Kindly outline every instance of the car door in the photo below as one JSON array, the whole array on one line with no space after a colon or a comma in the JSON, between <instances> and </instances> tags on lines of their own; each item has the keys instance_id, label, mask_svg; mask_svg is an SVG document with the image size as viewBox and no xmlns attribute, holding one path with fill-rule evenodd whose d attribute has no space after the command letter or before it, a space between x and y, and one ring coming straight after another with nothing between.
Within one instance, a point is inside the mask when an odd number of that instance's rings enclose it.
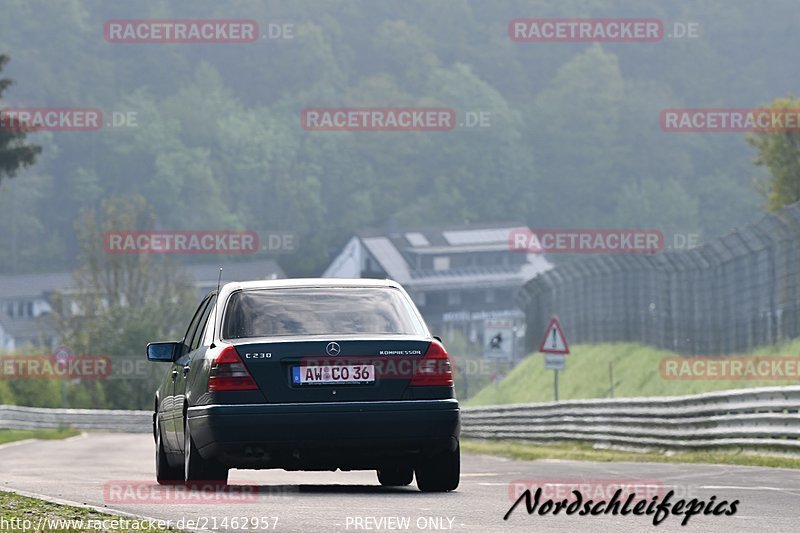
<instances>
[{"instance_id":1,"label":"car door","mask_svg":"<svg viewBox=\"0 0 800 533\"><path fill-rule=\"evenodd\" d=\"M190 350L190 345L204 312L208 305L209 299L208 297L201 302L190 323L167 378L165 389L169 397L168 401L163 402L165 416L161 419L164 439L169 449L175 451L182 450L183 443L176 440L177 432L177 426L183 426L183 405L181 399L175 395L176 386L184 366L182 362Z\"/></svg>"},{"instance_id":2,"label":"car door","mask_svg":"<svg viewBox=\"0 0 800 533\"><path fill-rule=\"evenodd\" d=\"M178 372L173 385L173 394L176 406L180 411L181 420L175 423L175 440L179 449L183 452L184 442L184 427L182 419L186 404L186 390L191 361L196 357L202 357L204 353L203 339L215 302L215 296L206 299L206 304L202 311L200 318L190 336L188 331L183 353L175 360L175 367Z\"/></svg>"}]
</instances>

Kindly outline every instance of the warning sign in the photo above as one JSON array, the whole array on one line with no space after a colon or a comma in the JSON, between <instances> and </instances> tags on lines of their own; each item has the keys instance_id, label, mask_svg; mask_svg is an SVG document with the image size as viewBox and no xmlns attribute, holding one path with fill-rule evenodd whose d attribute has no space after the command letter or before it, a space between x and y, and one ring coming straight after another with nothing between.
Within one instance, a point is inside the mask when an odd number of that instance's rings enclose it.
<instances>
[{"instance_id":1,"label":"warning sign","mask_svg":"<svg viewBox=\"0 0 800 533\"><path fill-rule=\"evenodd\" d=\"M569 354L569 349L567 341L560 324L558 318L554 315L551 319L546 330L544 337L542 340L539 351L543 353L558 354Z\"/></svg>"}]
</instances>

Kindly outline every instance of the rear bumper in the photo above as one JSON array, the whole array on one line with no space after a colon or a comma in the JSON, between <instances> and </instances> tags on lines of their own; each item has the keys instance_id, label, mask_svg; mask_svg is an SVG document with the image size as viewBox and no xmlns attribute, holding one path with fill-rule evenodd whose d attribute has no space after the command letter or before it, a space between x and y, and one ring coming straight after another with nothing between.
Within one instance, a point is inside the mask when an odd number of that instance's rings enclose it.
<instances>
[{"instance_id":1,"label":"rear bumper","mask_svg":"<svg viewBox=\"0 0 800 533\"><path fill-rule=\"evenodd\" d=\"M188 409L188 424L199 453L206 459L215 459L230 467L251 468L321 469L344 468L373 468L397 458L411 458L455 449L460 431L459 407L456 399L367 402L342 402L195 406Z\"/></svg>"}]
</instances>

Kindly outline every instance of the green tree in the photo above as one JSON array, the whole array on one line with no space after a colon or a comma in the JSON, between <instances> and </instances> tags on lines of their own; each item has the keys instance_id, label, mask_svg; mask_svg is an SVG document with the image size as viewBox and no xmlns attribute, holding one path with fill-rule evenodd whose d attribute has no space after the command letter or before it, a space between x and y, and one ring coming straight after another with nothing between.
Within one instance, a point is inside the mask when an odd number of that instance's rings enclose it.
<instances>
[{"instance_id":1,"label":"green tree","mask_svg":"<svg viewBox=\"0 0 800 533\"><path fill-rule=\"evenodd\" d=\"M21 272L53 264L64 252L64 242L47 227L39 212L39 204L53 191L53 180L51 176L43 175L37 171L28 173L24 180L8 180L0 185L0 247L4 252L0 257L0 270L7 272ZM37 246L30 246L30 243L37 243Z\"/></svg>"},{"instance_id":2,"label":"green tree","mask_svg":"<svg viewBox=\"0 0 800 533\"><path fill-rule=\"evenodd\" d=\"M9 385L6 380L2 380L4 381L0 381L0 405L11 405L15 404L15 400L14 395Z\"/></svg>"},{"instance_id":3,"label":"green tree","mask_svg":"<svg viewBox=\"0 0 800 533\"><path fill-rule=\"evenodd\" d=\"M8 379L0 380L0 404L7 404L40 407L64 407L62 391L68 386L63 379L44 379L36 377ZM40 357L44 355L40 348L27 344L8 355L19 357Z\"/></svg>"},{"instance_id":4,"label":"green tree","mask_svg":"<svg viewBox=\"0 0 800 533\"><path fill-rule=\"evenodd\" d=\"M747 142L757 149L757 155L753 162L758 166L765 166L769 171L772 177L765 179L755 179L755 186L765 196L767 210L774 211L785 205L797 202L800 198L800 132L795 129L789 129L785 131L758 131L748 136ZM791 112L795 113L800 112L800 99L784 98L776 98L769 107L772 111Z\"/></svg>"},{"instance_id":5,"label":"green tree","mask_svg":"<svg viewBox=\"0 0 800 533\"><path fill-rule=\"evenodd\" d=\"M673 235L680 233L699 233L698 224L699 214L698 201L686 192L683 186L674 178L662 183L651 178L646 178L635 184L627 184L623 186L615 213L615 226L642 229L655 229L663 231L667 246L673 242Z\"/></svg>"},{"instance_id":6,"label":"green tree","mask_svg":"<svg viewBox=\"0 0 800 533\"><path fill-rule=\"evenodd\" d=\"M624 98L626 86L618 58L595 43L559 68L549 86L536 95L530 110L528 135L542 177L539 190L541 208L531 222L535 225L546 223L567 227L601 227L608 224L624 180L617 162L621 160L620 121L624 114Z\"/></svg>"},{"instance_id":7,"label":"green tree","mask_svg":"<svg viewBox=\"0 0 800 533\"><path fill-rule=\"evenodd\" d=\"M70 397L83 404L88 403L94 407L129 408L149 408L159 369L149 365L142 371L140 366L123 365L143 358L146 343L153 340L176 339L181 337L189 315L196 308L197 295L190 281L175 263L164 256L145 254L108 254L104 247L104 234L111 230L149 230L155 227L156 217L142 196L113 197L102 202L99 210L85 209L76 224L77 238L80 246L79 265L74 275L75 287L72 291L53 296L54 312L60 340L76 354L110 357L111 361L111 377L107 379L81 383L80 390L73 391ZM130 369L132 375L118 375L117 366Z\"/></svg>"},{"instance_id":8,"label":"green tree","mask_svg":"<svg viewBox=\"0 0 800 533\"><path fill-rule=\"evenodd\" d=\"M7 127L3 125L3 110L0 108L0 182L3 176L13 177L19 168L32 165L35 161L36 157L41 151L41 146L25 144L25 128ZM0 78L0 98L13 81L8 78ZM8 55L0 55L0 73L9 60Z\"/></svg>"}]
</instances>

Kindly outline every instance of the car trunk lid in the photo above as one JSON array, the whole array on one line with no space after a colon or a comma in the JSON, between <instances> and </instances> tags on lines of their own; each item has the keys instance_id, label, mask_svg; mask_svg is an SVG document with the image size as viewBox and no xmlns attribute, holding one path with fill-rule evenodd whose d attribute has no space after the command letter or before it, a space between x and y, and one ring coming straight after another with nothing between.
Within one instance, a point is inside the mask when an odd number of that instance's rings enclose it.
<instances>
[{"instance_id":1,"label":"car trunk lid","mask_svg":"<svg viewBox=\"0 0 800 533\"><path fill-rule=\"evenodd\" d=\"M236 342L237 351L268 403L400 400L410 398L407 393L412 376L419 368L431 342L428 338L412 336L395 337L376 336L368 338L327 338L279 340L272 339L256 339Z\"/></svg>"}]
</instances>

